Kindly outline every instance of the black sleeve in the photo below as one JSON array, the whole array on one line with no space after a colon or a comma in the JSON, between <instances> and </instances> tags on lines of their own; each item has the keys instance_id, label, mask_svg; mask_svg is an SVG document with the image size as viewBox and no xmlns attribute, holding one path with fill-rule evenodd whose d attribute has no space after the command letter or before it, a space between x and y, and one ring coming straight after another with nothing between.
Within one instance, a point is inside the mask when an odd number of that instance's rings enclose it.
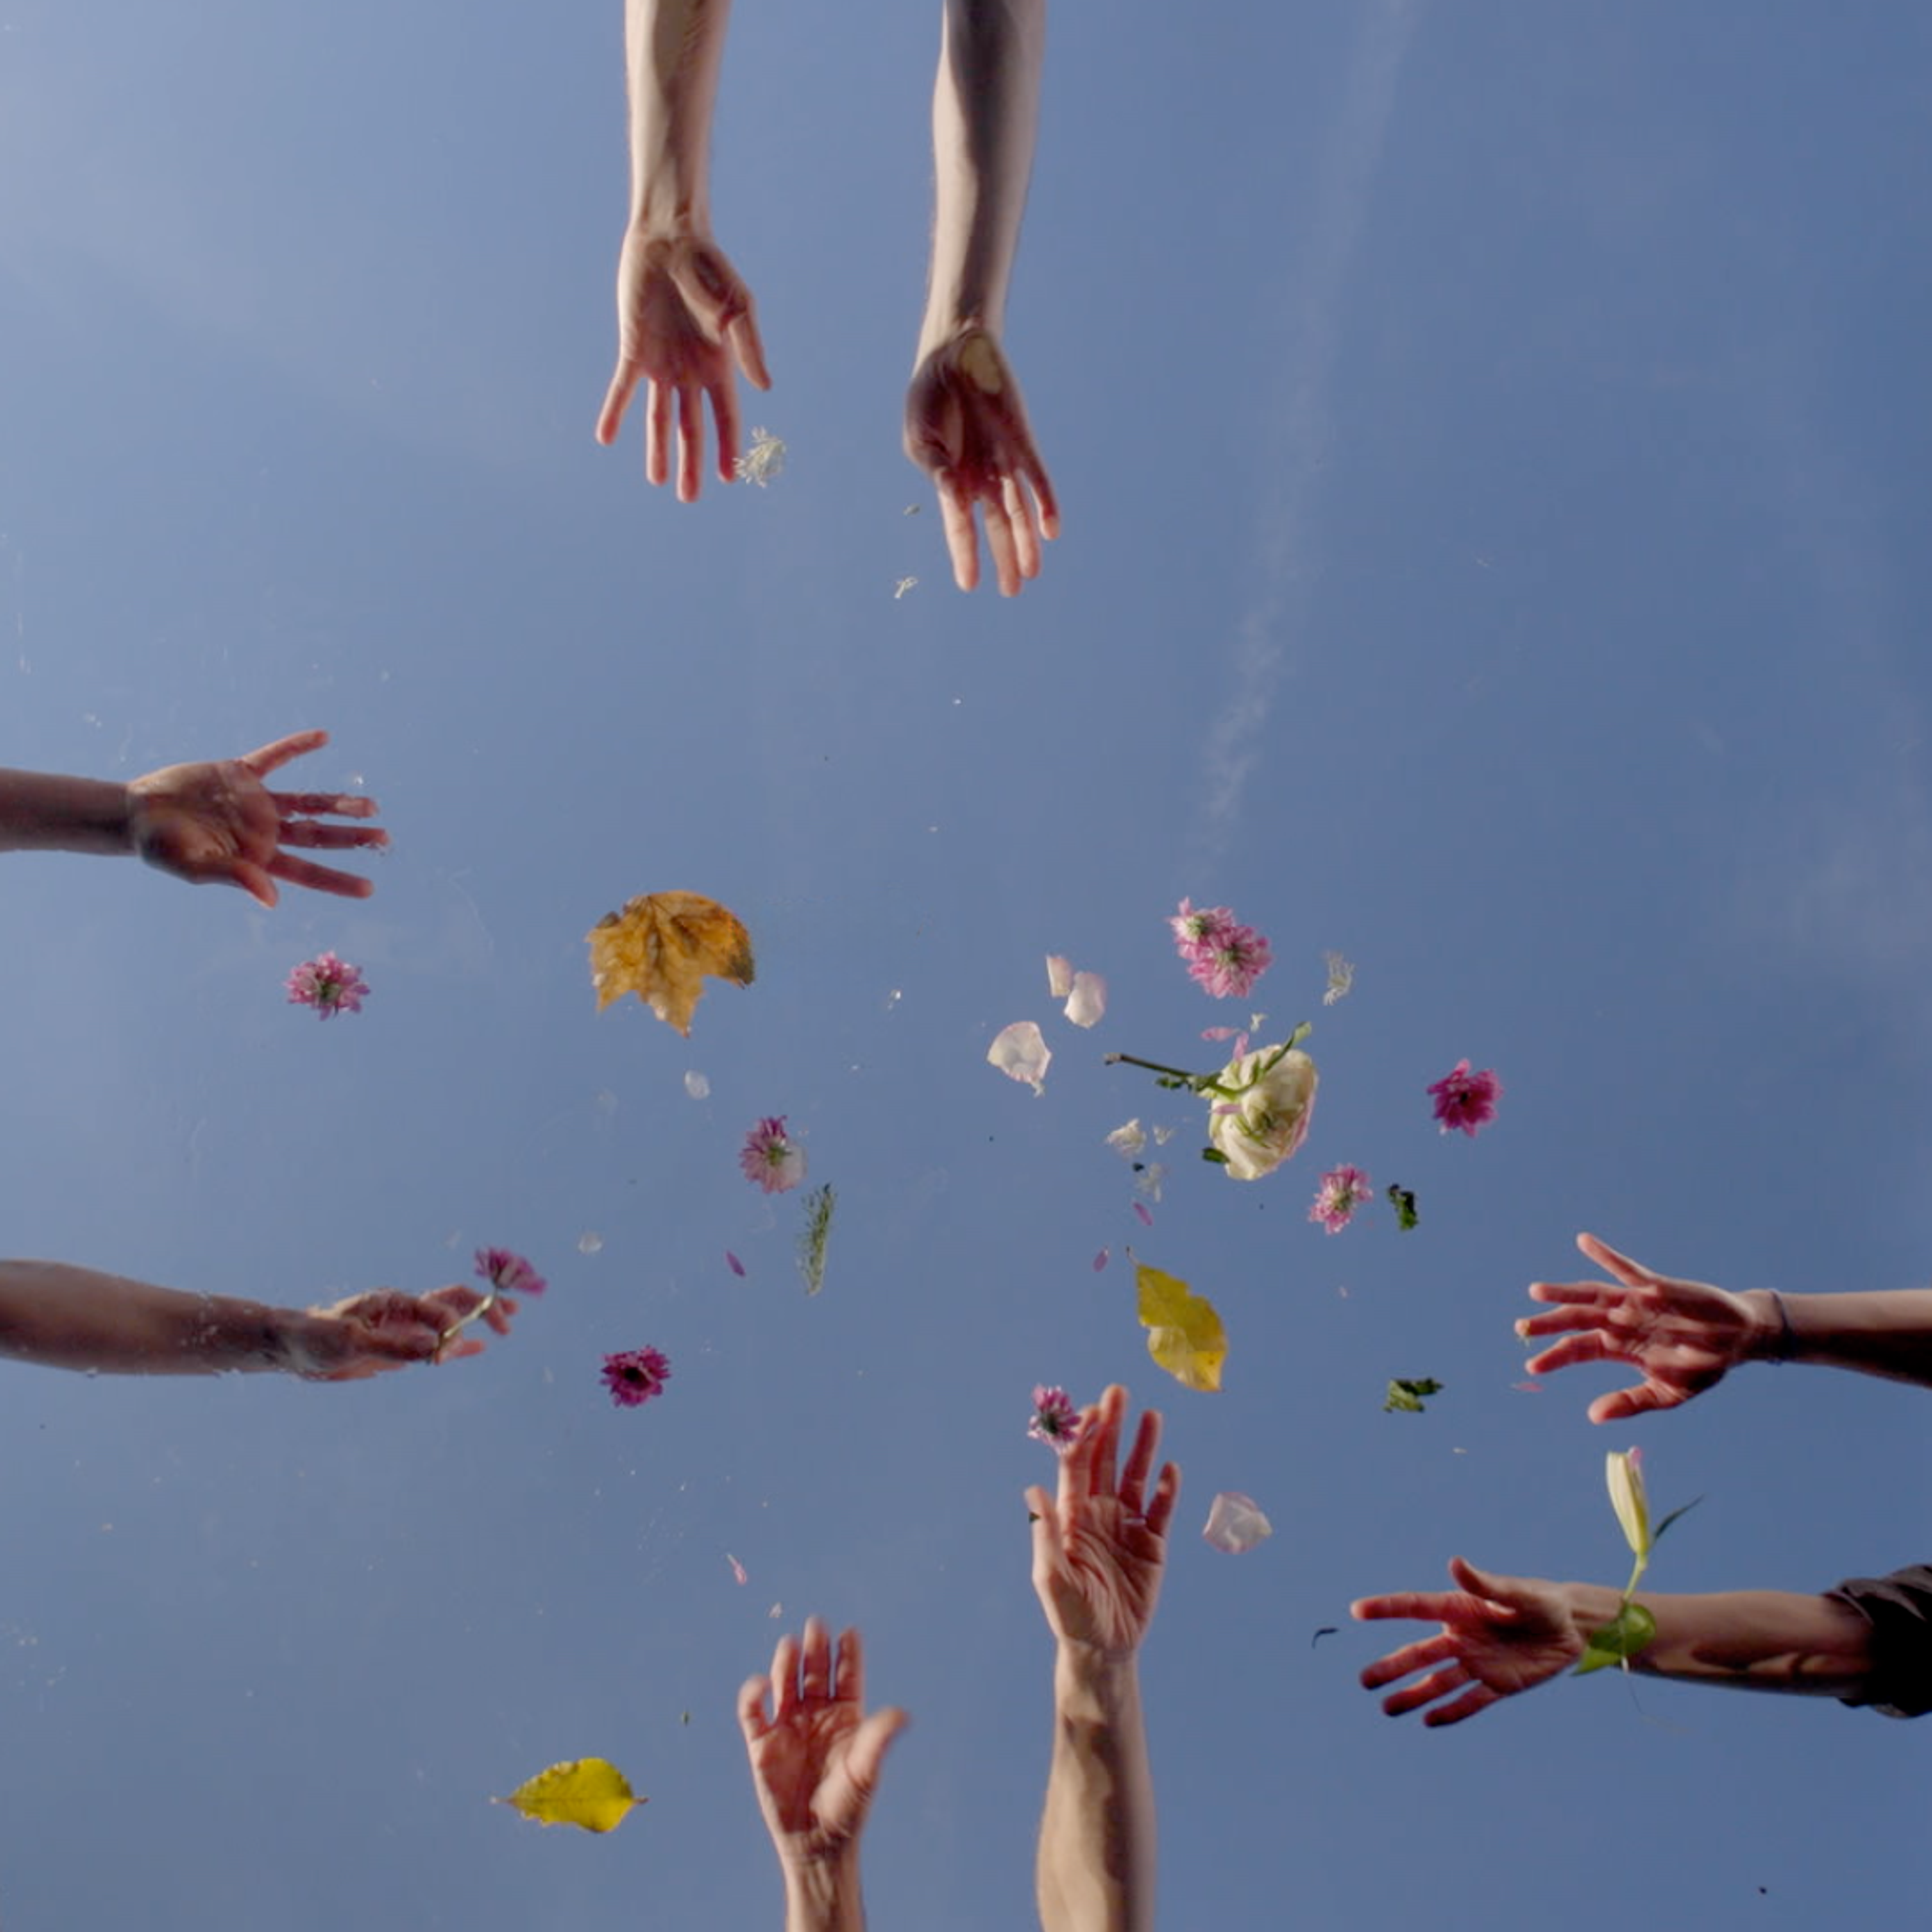
<instances>
[{"instance_id":1,"label":"black sleeve","mask_svg":"<svg viewBox=\"0 0 1932 1932\"><path fill-rule=\"evenodd\" d=\"M1841 1700L1849 1705L1870 1706L1888 1716L1910 1718L1932 1712L1932 1565L1909 1566L1885 1577L1849 1579L1826 1594L1829 1599L1844 1603L1863 1616L1872 1629L1874 1669L1863 1694Z\"/></svg>"}]
</instances>

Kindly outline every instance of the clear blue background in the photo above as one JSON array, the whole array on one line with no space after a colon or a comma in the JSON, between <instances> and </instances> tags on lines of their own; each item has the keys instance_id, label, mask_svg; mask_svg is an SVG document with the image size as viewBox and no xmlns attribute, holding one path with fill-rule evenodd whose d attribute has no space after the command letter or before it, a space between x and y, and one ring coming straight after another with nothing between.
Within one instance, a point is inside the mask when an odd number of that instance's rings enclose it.
<instances>
[{"instance_id":1,"label":"clear blue background","mask_svg":"<svg viewBox=\"0 0 1932 1932\"><path fill-rule=\"evenodd\" d=\"M770 488L708 488L694 508L642 482L641 426L599 451L624 209L620 11L13 2L0 21L0 763L118 778L320 724L335 735L294 780L379 797L394 849L362 905L292 893L268 914L121 863L7 861L4 1249L284 1303L464 1279L473 1247L529 1253L552 1287L485 1355L352 1387L89 1379L14 1366L0 1403L0 1903L8 1927L400 1928L776 1923L780 1908L730 1713L736 1686L808 1611L862 1623L880 1700L916 1724L889 1764L866 1868L874 1923L951 1931L1028 1922L1049 1647L1026 1580L1024 1418L1035 1382L1159 1402L1185 1467L1166 1596L1144 1668L1160 1796L1162 1924L1781 1928L1921 1900L1928 1736L1832 1703L1564 1682L1455 1732L1390 1723L1354 1684L1400 1632L1348 1624L1367 1592L1432 1586L1460 1552L1518 1573L1620 1580L1604 1450L1641 1440L1661 1506L1706 1497L1652 1572L1658 1588L1813 1588L1924 1559L1928 1396L1805 1370L1745 1373L1684 1413L1596 1431L1582 1410L1607 1376L1576 1371L1528 1394L1512 1323L1536 1279L1586 1273L1569 1247L1580 1227L1671 1270L1742 1286L1902 1287L1925 1278L1932 815L1928 815L1926 76L1932 31L1905 4L1058 10L1009 344L1065 508L1066 535L1018 602L950 586L938 518L897 447L923 274L937 10L740 7L726 62L713 186L719 238L748 278L778 383L746 420L788 446ZM1274 938L1268 1035L1313 1017L1322 1088L1312 1134L1291 1167L1244 1187L1194 1161L1200 1120L1104 1052L1208 1064L1202 1027L1246 1017L1185 979L1161 922L1181 895L1230 904ZM596 1014L582 935L632 894L684 887L746 918L758 984L712 988L690 1041L635 1005ZM1225 1392L1190 1394L1148 1361L1129 1244L1218 1302L1232 1336ZM807 1300L790 1264L799 1200L750 1190L735 1154L758 1116L786 1112L840 1202L824 1292ZM557 1758L615 1759L652 1801L613 1838L543 1831L485 1802ZM1384 1208L1335 1239L1305 1218L1322 1168L1348 1160L1417 1190L1422 1225L1398 1236ZM1496 1124L1474 1142L1435 1133L1423 1088L1466 1054L1506 1086ZM1155 1226L1130 1214L1130 1178L1102 1137L1130 1114L1180 1127ZM374 988L362 1016L319 1027L281 983L330 946ZM652 1343L674 1364L668 1394L620 1413L598 1386L605 1350ZM1247 1491L1276 1538L1238 1562L1198 1540L1217 1489ZM1057 1057L1042 1099L985 1064L1009 1021L1044 1026ZM1042 956L1106 975L1104 1024L1078 1032L1047 998ZM1381 1412L1391 1376L1446 1384L1420 1417ZM1322 953L1357 963L1356 990L1328 1011Z\"/></svg>"}]
</instances>

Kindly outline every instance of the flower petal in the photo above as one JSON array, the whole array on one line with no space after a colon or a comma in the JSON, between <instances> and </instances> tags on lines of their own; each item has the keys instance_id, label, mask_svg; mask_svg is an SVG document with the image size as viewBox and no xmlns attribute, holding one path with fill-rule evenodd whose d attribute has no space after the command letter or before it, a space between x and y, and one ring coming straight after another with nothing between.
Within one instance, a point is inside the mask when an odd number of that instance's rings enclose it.
<instances>
[{"instance_id":1,"label":"flower petal","mask_svg":"<svg viewBox=\"0 0 1932 1932\"><path fill-rule=\"evenodd\" d=\"M1208 1521L1202 1535L1213 1548L1228 1555L1240 1555L1253 1549L1273 1534L1272 1524L1252 1498L1240 1492L1223 1492L1214 1496Z\"/></svg>"},{"instance_id":2,"label":"flower petal","mask_svg":"<svg viewBox=\"0 0 1932 1932\"><path fill-rule=\"evenodd\" d=\"M1010 1078L1030 1084L1036 1095L1043 1092L1043 1080L1052 1057L1036 1023L1027 1020L1008 1025L994 1040L986 1054L987 1061Z\"/></svg>"}]
</instances>

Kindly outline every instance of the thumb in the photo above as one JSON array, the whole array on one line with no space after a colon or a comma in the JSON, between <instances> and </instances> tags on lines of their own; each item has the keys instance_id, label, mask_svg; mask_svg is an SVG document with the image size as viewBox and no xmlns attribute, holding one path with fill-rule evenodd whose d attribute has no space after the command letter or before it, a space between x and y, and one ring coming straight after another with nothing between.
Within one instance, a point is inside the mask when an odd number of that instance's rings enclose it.
<instances>
[{"instance_id":1,"label":"thumb","mask_svg":"<svg viewBox=\"0 0 1932 1932\"><path fill-rule=\"evenodd\" d=\"M888 1707L872 1714L862 1724L855 1736L848 1760L848 1772L855 1786L868 1796L874 1789L883 1760L892 1744L910 1722L910 1714L898 1707Z\"/></svg>"},{"instance_id":2,"label":"thumb","mask_svg":"<svg viewBox=\"0 0 1932 1932\"><path fill-rule=\"evenodd\" d=\"M1511 1580L1482 1571L1459 1556L1450 1558L1448 1566L1450 1575L1460 1588L1485 1600L1507 1605L1512 1602Z\"/></svg>"}]
</instances>

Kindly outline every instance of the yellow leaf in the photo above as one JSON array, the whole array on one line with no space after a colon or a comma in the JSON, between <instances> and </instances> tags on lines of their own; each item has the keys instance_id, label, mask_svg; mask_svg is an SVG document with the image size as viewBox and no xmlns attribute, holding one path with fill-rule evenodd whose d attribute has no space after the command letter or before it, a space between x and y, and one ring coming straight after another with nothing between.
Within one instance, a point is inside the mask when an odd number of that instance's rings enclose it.
<instances>
[{"instance_id":1,"label":"yellow leaf","mask_svg":"<svg viewBox=\"0 0 1932 1932\"><path fill-rule=\"evenodd\" d=\"M1186 1387L1202 1392L1219 1391L1228 1343L1222 1321L1210 1301L1192 1294L1185 1282L1144 1264L1136 1264L1139 1321L1149 1330L1148 1349L1154 1361Z\"/></svg>"},{"instance_id":2,"label":"yellow leaf","mask_svg":"<svg viewBox=\"0 0 1932 1932\"><path fill-rule=\"evenodd\" d=\"M627 993L634 993L659 1017L688 1036L705 976L720 977L743 987L753 982L754 967L750 938L742 922L723 905L696 893L675 891L634 897L621 911L608 914L587 935L599 1011Z\"/></svg>"},{"instance_id":3,"label":"yellow leaf","mask_svg":"<svg viewBox=\"0 0 1932 1932\"><path fill-rule=\"evenodd\" d=\"M492 1801L512 1805L526 1816L545 1825L571 1824L598 1834L612 1830L636 1806L648 1802L635 1796L626 1776L608 1761L597 1757L557 1763L518 1787L508 1798Z\"/></svg>"}]
</instances>

